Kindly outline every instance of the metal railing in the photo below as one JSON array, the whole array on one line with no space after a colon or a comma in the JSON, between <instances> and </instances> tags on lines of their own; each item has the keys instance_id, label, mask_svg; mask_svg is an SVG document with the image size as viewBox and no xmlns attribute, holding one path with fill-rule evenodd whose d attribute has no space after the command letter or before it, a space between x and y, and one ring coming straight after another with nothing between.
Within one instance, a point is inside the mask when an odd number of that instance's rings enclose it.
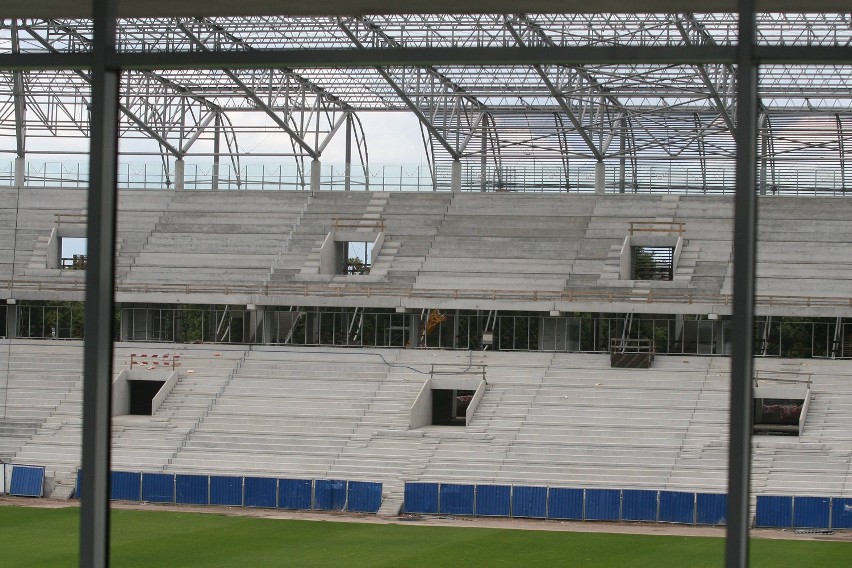
<instances>
[{"instance_id":1,"label":"metal railing","mask_svg":"<svg viewBox=\"0 0 852 568\"><path fill-rule=\"evenodd\" d=\"M639 164L635 174L631 173L628 179L621 179L618 166L608 166L605 171L605 189L607 193L672 194L703 195L734 193L735 175L732 161L704 167L691 163ZM573 163L567 168L549 165L488 166L484 172L477 167L463 165L462 191L558 192L594 192L596 188L595 164L591 163ZM450 165L439 164L433 169L425 165L377 165L366 170L362 166L353 164L347 177L345 166L338 164L321 165L320 178L321 190L411 191L450 191ZM237 170L230 164L221 164L214 170L214 165L187 163L184 168L183 188L189 190L310 190L310 173L291 164L242 164ZM760 192L768 195L825 196L846 196L852 194L852 181L847 174L837 168L807 168L797 164L781 168ZM24 176L24 187L87 188L89 167L87 162L28 161ZM165 169L160 162L126 163L118 164L117 183L118 189L174 189L176 185L174 164ZM0 185L12 186L15 182L13 161L0 165Z\"/></svg>"}]
</instances>

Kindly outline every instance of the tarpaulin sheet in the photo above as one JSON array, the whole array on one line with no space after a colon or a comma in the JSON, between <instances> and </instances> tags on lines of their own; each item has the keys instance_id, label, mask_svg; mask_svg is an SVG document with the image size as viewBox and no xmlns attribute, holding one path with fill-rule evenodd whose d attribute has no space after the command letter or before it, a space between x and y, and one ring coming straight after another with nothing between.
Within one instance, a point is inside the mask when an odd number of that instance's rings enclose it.
<instances>
[{"instance_id":1,"label":"tarpaulin sheet","mask_svg":"<svg viewBox=\"0 0 852 568\"><path fill-rule=\"evenodd\" d=\"M657 491L647 490L629 490L625 489L622 493L622 521L638 521L655 522L657 519L658 497Z\"/></svg>"},{"instance_id":2,"label":"tarpaulin sheet","mask_svg":"<svg viewBox=\"0 0 852 568\"><path fill-rule=\"evenodd\" d=\"M404 509L406 513L438 514L438 496L439 492L437 483L406 483L404 491Z\"/></svg>"},{"instance_id":3,"label":"tarpaulin sheet","mask_svg":"<svg viewBox=\"0 0 852 568\"><path fill-rule=\"evenodd\" d=\"M344 480L316 480L314 487L314 509L319 510L344 510L346 506L347 488L346 489L347 482Z\"/></svg>"},{"instance_id":4,"label":"tarpaulin sheet","mask_svg":"<svg viewBox=\"0 0 852 568\"><path fill-rule=\"evenodd\" d=\"M583 520L583 490L570 488L549 488L548 519Z\"/></svg>"},{"instance_id":5,"label":"tarpaulin sheet","mask_svg":"<svg viewBox=\"0 0 852 568\"><path fill-rule=\"evenodd\" d=\"M439 511L441 514L458 515L473 515L475 510L474 499L474 485L448 484L441 484L440 491L440 498Z\"/></svg>"},{"instance_id":6,"label":"tarpaulin sheet","mask_svg":"<svg viewBox=\"0 0 852 568\"><path fill-rule=\"evenodd\" d=\"M174 503L174 474L152 473L142 473L142 500L149 502L170 503Z\"/></svg>"},{"instance_id":7,"label":"tarpaulin sheet","mask_svg":"<svg viewBox=\"0 0 852 568\"><path fill-rule=\"evenodd\" d=\"M660 491L659 522L666 522L684 524L694 524L695 518L695 494L682 492Z\"/></svg>"},{"instance_id":8,"label":"tarpaulin sheet","mask_svg":"<svg viewBox=\"0 0 852 568\"><path fill-rule=\"evenodd\" d=\"M382 492L382 483L349 481L348 490L348 504L347 508L349 512L372 513L377 512L381 504Z\"/></svg>"},{"instance_id":9,"label":"tarpaulin sheet","mask_svg":"<svg viewBox=\"0 0 852 568\"><path fill-rule=\"evenodd\" d=\"M175 497L176 503L183 504L205 505L209 504L209 478L205 475L193 475L177 474L175 481Z\"/></svg>"},{"instance_id":10,"label":"tarpaulin sheet","mask_svg":"<svg viewBox=\"0 0 852 568\"><path fill-rule=\"evenodd\" d=\"M141 501L141 474L136 472L111 471L111 499L116 500Z\"/></svg>"},{"instance_id":11,"label":"tarpaulin sheet","mask_svg":"<svg viewBox=\"0 0 852 568\"><path fill-rule=\"evenodd\" d=\"M538 486L514 486L512 489L512 508L511 513L513 517L546 518L547 514L547 488Z\"/></svg>"},{"instance_id":12,"label":"tarpaulin sheet","mask_svg":"<svg viewBox=\"0 0 852 568\"><path fill-rule=\"evenodd\" d=\"M511 501L510 499L511 489L509 485L477 485L475 503L476 507L475 514L479 516L500 516L509 517Z\"/></svg>"},{"instance_id":13,"label":"tarpaulin sheet","mask_svg":"<svg viewBox=\"0 0 852 568\"><path fill-rule=\"evenodd\" d=\"M307 510L311 509L312 493L312 481L300 479L279 479L279 494L278 507L286 509L296 509Z\"/></svg>"},{"instance_id":14,"label":"tarpaulin sheet","mask_svg":"<svg viewBox=\"0 0 852 568\"><path fill-rule=\"evenodd\" d=\"M13 465L11 475L9 494L19 496L42 497L45 472L45 468L40 466L35 466Z\"/></svg>"},{"instance_id":15,"label":"tarpaulin sheet","mask_svg":"<svg viewBox=\"0 0 852 568\"><path fill-rule=\"evenodd\" d=\"M772 496L758 495L756 503L756 518L755 522L756 526L761 527L791 528L793 520L792 517L792 507L793 499L789 496Z\"/></svg>"},{"instance_id":16,"label":"tarpaulin sheet","mask_svg":"<svg viewBox=\"0 0 852 568\"><path fill-rule=\"evenodd\" d=\"M618 521L620 517L620 490L614 489L586 489L585 513L584 520L605 521Z\"/></svg>"},{"instance_id":17,"label":"tarpaulin sheet","mask_svg":"<svg viewBox=\"0 0 852 568\"><path fill-rule=\"evenodd\" d=\"M244 506L250 507L275 508L277 499L277 478L244 477L244 497L243 502Z\"/></svg>"},{"instance_id":18,"label":"tarpaulin sheet","mask_svg":"<svg viewBox=\"0 0 852 568\"><path fill-rule=\"evenodd\" d=\"M704 525L725 525L727 517L727 494L708 494L698 493L696 496L696 523Z\"/></svg>"},{"instance_id":19,"label":"tarpaulin sheet","mask_svg":"<svg viewBox=\"0 0 852 568\"><path fill-rule=\"evenodd\" d=\"M839 498L835 497L832 501L832 524L831 528L839 528L848 529L852 528L852 498Z\"/></svg>"},{"instance_id":20,"label":"tarpaulin sheet","mask_svg":"<svg viewBox=\"0 0 852 568\"><path fill-rule=\"evenodd\" d=\"M210 476L210 505L242 506L242 477L220 476Z\"/></svg>"},{"instance_id":21,"label":"tarpaulin sheet","mask_svg":"<svg viewBox=\"0 0 852 568\"><path fill-rule=\"evenodd\" d=\"M830 514L830 499L826 497L794 497L794 509L793 524L794 528L814 528L825 529L829 528Z\"/></svg>"}]
</instances>

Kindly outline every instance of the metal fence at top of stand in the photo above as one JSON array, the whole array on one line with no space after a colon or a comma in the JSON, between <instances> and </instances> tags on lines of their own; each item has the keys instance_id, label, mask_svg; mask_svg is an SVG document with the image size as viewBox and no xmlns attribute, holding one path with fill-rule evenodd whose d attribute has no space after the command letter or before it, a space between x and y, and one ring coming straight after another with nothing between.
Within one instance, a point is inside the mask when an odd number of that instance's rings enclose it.
<instances>
[{"instance_id":1,"label":"metal fence at top of stand","mask_svg":"<svg viewBox=\"0 0 852 568\"><path fill-rule=\"evenodd\" d=\"M605 172L605 192L610 193L658 194L662 193L708 195L733 193L735 185L733 163L720 163L701 166L692 162L686 163L669 162L663 164L641 163L625 175L617 164L607 165ZM595 162L570 163L567 168L548 164L529 164L482 168L469 164L462 164L461 191L554 192L594 192L596 187ZM348 173L342 164L326 164L320 167L320 190L387 191L447 191L451 189L451 166L449 162L441 162L432 167L425 165L378 165L368 168L352 164ZM293 164L241 164L237 169L230 163L220 165L187 163L184 167L183 189L192 190L310 190L310 166L300 168ZM852 175L842 168L826 167L801 168L797 164L785 163L777 166L771 177L760 176L760 192L767 195L844 196L852 193ZM27 161L24 173L24 187L87 188L89 169L87 161ZM167 168L156 162L125 162L118 165L117 184L119 189L176 189L175 164L170 162ZM14 160L0 164L0 186L13 186L15 182Z\"/></svg>"}]
</instances>

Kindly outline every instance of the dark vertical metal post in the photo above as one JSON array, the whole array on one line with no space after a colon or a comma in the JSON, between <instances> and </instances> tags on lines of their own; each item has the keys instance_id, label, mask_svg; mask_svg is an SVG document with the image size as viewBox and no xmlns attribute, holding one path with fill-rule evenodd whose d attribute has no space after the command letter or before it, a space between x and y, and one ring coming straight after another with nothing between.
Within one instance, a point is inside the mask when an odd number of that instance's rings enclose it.
<instances>
[{"instance_id":1,"label":"dark vertical metal post","mask_svg":"<svg viewBox=\"0 0 852 568\"><path fill-rule=\"evenodd\" d=\"M93 34L91 116L90 181L88 196L88 220L87 233L89 254L86 271L84 364L82 465L83 469L80 539L80 567L101 568L109 565L109 497L111 387L114 309L114 245L115 237L119 70L107 67L107 56L115 51L116 27L115 0L93 0Z\"/></svg>"},{"instance_id":2,"label":"dark vertical metal post","mask_svg":"<svg viewBox=\"0 0 852 568\"><path fill-rule=\"evenodd\" d=\"M746 568L749 561L749 510L753 400L752 385L757 204L755 186L757 86L757 68L754 57L755 21L753 0L739 0L739 38L737 52L736 190L734 216L734 287L733 294L729 453L728 510L726 549L726 568Z\"/></svg>"}]
</instances>

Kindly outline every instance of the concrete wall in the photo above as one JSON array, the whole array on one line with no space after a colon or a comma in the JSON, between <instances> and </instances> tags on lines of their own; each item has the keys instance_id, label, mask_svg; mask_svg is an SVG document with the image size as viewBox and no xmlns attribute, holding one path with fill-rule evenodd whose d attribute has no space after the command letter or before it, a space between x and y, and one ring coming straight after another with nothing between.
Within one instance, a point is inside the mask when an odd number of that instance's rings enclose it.
<instances>
[{"instance_id":1,"label":"concrete wall","mask_svg":"<svg viewBox=\"0 0 852 568\"><path fill-rule=\"evenodd\" d=\"M422 387L410 409L409 429L414 429L426 426L431 425L432 421L432 384L431 379L426 379Z\"/></svg>"},{"instance_id":2,"label":"concrete wall","mask_svg":"<svg viewBox=\"0 0 852 568\"><path fill-rule=\"evenodd\" d=\"M152 400L152 414L156 412L178 380L178 373L174 371L148 371L122 370L113 381L112 390L112 416L118 416L127 415L130 410L130 381L140 380L160 382L164 383Z\"/></svg>"},{"instance_id":3,"label":"concrete wall","mask_svg":"<svg viewBox=\"0 0 852 568\"><path fill-rule=\"evenodd\" d=\"M465 424L466 426L470 425L472 419L477 408L485 393L487 386L486 381L480 381L466 411Z\"/></svg>"}]
</instances>

